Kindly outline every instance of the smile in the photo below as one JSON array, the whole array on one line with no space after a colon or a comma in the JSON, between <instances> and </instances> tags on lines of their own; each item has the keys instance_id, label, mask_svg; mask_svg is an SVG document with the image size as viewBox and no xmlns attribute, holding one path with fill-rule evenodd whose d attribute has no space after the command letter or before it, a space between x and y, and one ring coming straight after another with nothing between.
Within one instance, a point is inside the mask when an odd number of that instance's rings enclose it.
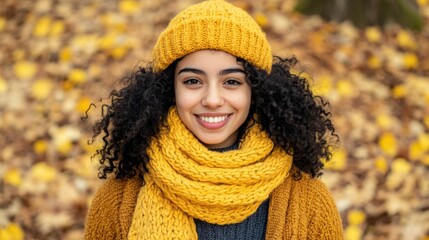
<instances>
[{"instance_id":1,"label":"smile","mask_svg":"<svg viewBox=\"0 0 429 240\"><path fill-rule=\"evenodd\" d=\"M225 115L212 116L204 115L196 115L196 118L201 126L207 129L212 130L216 130L220 129L225 126L228 122L231 114L227 114Z\"/></svg>"},{"instance_id":2,"label":"smile","mask_svg":"<svg viewBox=\"0 0 429 240\"><path fill-rule=\"evenodd\" d=\"M223 115L225 116L208 117L204 116L199 116L199 120L200 119L205 122L208 123L219 123L225 121L227 119L228 115Z\"/></svg>"}]
</instances>

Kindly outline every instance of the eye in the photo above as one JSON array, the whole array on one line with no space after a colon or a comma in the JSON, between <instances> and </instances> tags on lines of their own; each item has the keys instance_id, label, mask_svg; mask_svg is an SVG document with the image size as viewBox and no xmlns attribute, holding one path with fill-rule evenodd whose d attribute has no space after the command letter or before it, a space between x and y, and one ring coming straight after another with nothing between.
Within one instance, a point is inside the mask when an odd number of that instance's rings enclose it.
<instances>
[{"instance_id":1,"label":"eye","mask_svg":"<svg viewBox=\"0 0 429 240\"><path fill-rule=\"evenodd\" d=\"M229 85L239 85L243 84L239 81L235 79L231 78L232 79L227 79L224 83L224 84Z\"/></svg>"},{"instance_id":2,"label":"eye","mask_svg":"<svg viewBox=\"0 0 429 240\"><path fill-rule=\"evenodd\" d=\"M199 80L194 78L189 78L191 79L186 79L183 83L186 85L195 85L200 84L200 81Z\"/></svg>"}]
</instances>

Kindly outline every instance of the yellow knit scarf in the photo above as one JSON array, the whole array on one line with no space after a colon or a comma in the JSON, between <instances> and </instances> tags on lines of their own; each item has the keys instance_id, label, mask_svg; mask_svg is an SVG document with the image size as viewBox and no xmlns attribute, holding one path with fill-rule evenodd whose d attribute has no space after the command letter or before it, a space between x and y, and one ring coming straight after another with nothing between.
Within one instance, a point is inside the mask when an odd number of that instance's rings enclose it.
<instances>
[{"instance_id":1,"label":"yellow knit scarf","mask_svg":"<svg viewBox=\"0 0 429 240\"><path fill-rule=\"evenodd\" d=\"M176 110L174 106L169 111L166 127L162 127L159 137L153 140L148 150L148 154L151 160L147 165L149 172L144 176L145 184L140 190L128 238L132 240L137 239L197 239L196 227L193 218L197 218L213 224L231 224L241 222L257 210L260 204L267 199L273 190L284 181L292 164L292 158L281 149L275 146L267 135L257 124L252 125L240 143L239 149L225 152L210 151L196 139L179 118Z\"/></svg>"}]
</instances>

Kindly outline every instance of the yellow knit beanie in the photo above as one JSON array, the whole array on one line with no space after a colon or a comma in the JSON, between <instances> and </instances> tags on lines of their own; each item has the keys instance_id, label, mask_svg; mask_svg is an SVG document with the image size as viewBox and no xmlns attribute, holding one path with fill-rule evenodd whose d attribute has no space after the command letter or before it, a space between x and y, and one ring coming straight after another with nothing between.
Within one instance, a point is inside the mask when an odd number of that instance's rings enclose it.
<instances>
[{"instance_id":1,"label":"yellow knit beanie","mask_svg":"<svg viewBox=\"0 0 429 240\"><path fill-rule=\"evenodd\" d=\"M166 28L159 37L152 52L153 68L155 72L161 71L165 69L177 59L196 51L206 49L220 50L244 59L253 65L268 72L271 72L272 59L271 48L265 35L261 28L247 12L222 0L209 0L194 5L184 10L174 17Z\"/></svg>"}]
</instances>

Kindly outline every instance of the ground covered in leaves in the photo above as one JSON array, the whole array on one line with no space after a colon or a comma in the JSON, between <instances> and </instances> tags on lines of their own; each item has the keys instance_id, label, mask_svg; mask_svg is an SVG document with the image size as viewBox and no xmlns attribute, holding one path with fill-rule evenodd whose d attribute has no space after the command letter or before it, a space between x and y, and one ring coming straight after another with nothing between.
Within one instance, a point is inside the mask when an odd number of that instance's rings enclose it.
<instances>
[{"instance_id":1,"label":"ground covered in leaves","mask_svg":"<svg viewBox=\"0 0 429 240\"><path fill-rule=\"evenodd\" d=\"M160 32L178 11L190 5L196 0L169 1L129 0L107 1L2 0L0 12L0 239L82 239L86 211L94 191L99 185L96 160L90 161L95 147L87 144L91 134L91 126L99 116L100 107L92 109L86 122L81 119L90 104L95 102L98 107L111 90L118 87L116 82L124 73L148 62L150 50ZM276 55L297 57L301 63L295 71L309 79L315 92L329 101L341 143L323 178L333 193L341 214L347 239L403 239L418 240L429 239L429 27L429 2L424 0L418 1L426 25L422 33L414 33L395 25L358 29L347 23L329 23L315 17L302 16L293 12L293 1L268 0L260 1L230 0L235 4L249 11L266 32Z\"/></svg>"}]
</instances>

